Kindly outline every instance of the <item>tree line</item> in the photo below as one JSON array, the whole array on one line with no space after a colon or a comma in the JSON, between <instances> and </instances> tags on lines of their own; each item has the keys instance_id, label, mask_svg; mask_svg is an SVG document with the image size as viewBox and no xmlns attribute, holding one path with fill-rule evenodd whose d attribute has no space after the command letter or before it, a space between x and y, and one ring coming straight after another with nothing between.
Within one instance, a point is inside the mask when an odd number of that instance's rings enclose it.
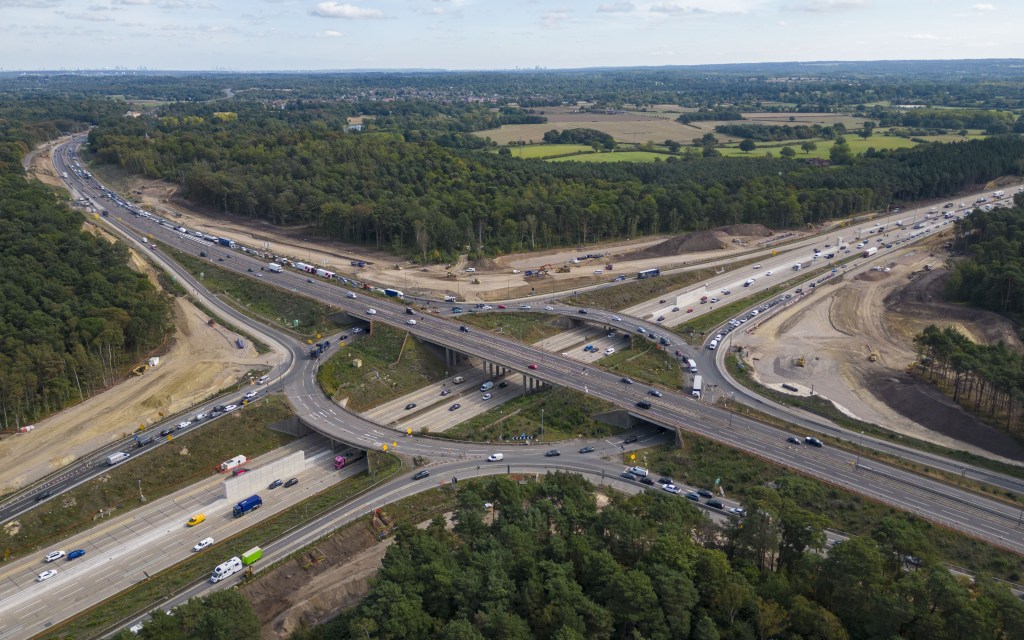
<instances>
[{"instance_id":1,"label":"tree line","mask_svg":"<svg viewBox=\"0 0 1024 640\"><path fill-rule=\"evenodd\" d=\"M351 134L341 125L347 106L337 112L332 106L304 104L294 109L269 109L257 103L237 103L237 120L215 118L224 105L177 105L165 115L193 115L199 119L117 118L91 131L89 142L95 158L135 173L180 183L183 196L226 212L283 225L315 225L327 236L350 242L376 246L431 262L447 261L462 252L489 255L660 233L673 234L737 223L759 223L778 228L815 223L896 202L945 196L1018 169L1024 143L1017 135L906 150L874 151L840 169L811 166L792 159L767 159L675 158L669 163L554 163L513 158L479 150L441 146L420 104L407 108L390 102L391 115L381 116L372 131ZM481 139L451 128L458 118L444 118L441 134ZM409 112L410 122L395 114Z\"/></svg>"},{"instance_id":2,"label":"tree line","mask_svg":"<svg viewBox=\"0 0 1024 640\"><path fill-rule=\"evenodd\" d=\"M823 127L819 125L769 125L747 124L728 124L715 126L715 131L722 134L752 140L756 142L765 142L789 140L800 140L816 138L834 138L834 130L830 126L828 135L823 135Z\"/></svg>"},{"instance_id":3,"label":"tree line","mask_svg":"<svg viewBox=\"0 0 1024 640\"><path fill-rule=\"evenodd\" d=\"M116 383L130 367L165 340L172 329L170 300L153 287L145 275L129 269L127 247L83 230L83 217L59 201L51 189L25 178L21 165L21 157L39 134L49 132L28 115L24 128L14 126L8 141L0 143L0 270L4 274L0 281L0 426L5 429L18 428L83 400Z\"/></svg>"},{"instance_id":4,"label":"tree line","mask_svg":"<svg viewBox=\"0 0 1024 640\"><path fill-rule=\"evenodd\" d=\"M757 487L743 502L748 515L716 526L685 499L661 494L611 495L610 503L598 509L593 487L576 474L554 473L534 483L520 483L504 477L484 480L459 490L453 530L440 515L425 530L402 523L365 600L327 625L296 631L292 640L343 638L474 640L482 638L584 640L647 638L654 640L823 640L1024 638L1024 606L1008 589L989 580L962 582L931 557L926 532L895 516L878 523L872 536L854 537L825 550L824 517L799 506L793 494L803 491L803 478L784 478L775 488Z\"/></svg>"}]
</instances>

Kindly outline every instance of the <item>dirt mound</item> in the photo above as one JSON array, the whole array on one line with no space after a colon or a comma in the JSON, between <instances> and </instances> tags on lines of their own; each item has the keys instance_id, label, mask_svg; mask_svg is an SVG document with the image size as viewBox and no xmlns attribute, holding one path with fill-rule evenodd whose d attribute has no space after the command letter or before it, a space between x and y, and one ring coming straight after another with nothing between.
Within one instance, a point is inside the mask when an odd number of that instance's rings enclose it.
<instances>
[{"instance_id":1,"label":"dirt mound","mask_svg":"<svg viewBox=\"0 0 1024 640\"><path fill-rule=\"evenodd\" d=\"M631 254L625 254L623 258L632 259L653 258L671 256L686 253L695 253L721 250L727 248L733 238L764 237L773 235L772 231L762 225L748 224L740 224L716 228L711 230L694 232L671 238L660 243Z\"/></svg>"},{"instance_id":2,"label":"dirt mound","mask_svg":"<svg viewBox=\"0 0 1024 640\"><path fill-rule=\"evenodd\" d=\"M326 540L311 551L283 563L258 580L241 588L257 613L262 626L262 638L266 640L288 637L298 628L320 624L334 617L343 610L357 604L368 592L370 578L378 571L387 548L394 539L379 543L367 527L356 526L344 530Z\"/></svg>"},{"instance_id":3,"label":"dirt mound","mask_svg":"<svg viewBox=\"0 0 1024 640\"><path fill-rule=\"evenodd\" d=\"M1010 459L1024 460L1024 447L1006 433L991 427L965 411L933 387L921 382L906 374L896 374L883 376L868 376L866 381L871 392L901 414L912 420L925 425L931 430Z\"/></svg>"},{"instance_id":4,"label":"dirt mound","mask_svg":"<svg viewBox=\"0 0 1024 640\"><path fill-rule=\"evenodd\" d=\"M888 277L891 274L881 271L870 270L862 273L855 276L853 280L862 281L875 282L880 281Z\"/></svg>"}]
</instances>

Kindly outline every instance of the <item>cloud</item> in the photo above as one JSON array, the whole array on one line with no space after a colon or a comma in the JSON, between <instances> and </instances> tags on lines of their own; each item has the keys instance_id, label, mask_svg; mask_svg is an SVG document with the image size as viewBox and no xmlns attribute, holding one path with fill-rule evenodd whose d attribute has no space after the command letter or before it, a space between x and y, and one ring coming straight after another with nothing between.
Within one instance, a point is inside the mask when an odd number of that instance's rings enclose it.
<instances>
[{"instance_id":1,"label":"cloud","mask_svg":"<svg viewBox=\"0 0 1024 640\"><path fill-rule=\"evenodd\" d=\"M0 8L12 8L16 7L21 8L47 8L55 6L59 3L55 0L0 0Z\"/></svg>"},{"instance_id":2,"label":"cloud","mask_svg":"<svg viewBox=\"0 0 1024 640\"><path fill-rule=\"evenodd\" d=\"M995 11L995 6L990 3L979 3L971 6L974 11L985 12Z\"/></svg>"},{"instance_id":3,"label":"cloud","mask_svg":"<svg viewBox=\"0 0 1024 640\"><path fill-rule=\"evenodd\" d=\"M114 17L107 15L100 15L92 13L80 13L72 14L61 12L57 12L62 14L69 19L74 20L93 22L110 22L114 21Z\"/></svg>"},{"instance_id":4,"label":"cloud","mask_svg":"<svg viewBox=\"0 0 1024 640\"><path fill-rule=\"evenodd\" d=\"M692 15L709 13L708 11L702 8L691 6L685 6L675 3L663 3L650 6L649 11L655 13L663 13L673 15Z\"/></svg>"},{"instance_id":5,"label":"cloud","mask_svg":"<svg viewBox=\"0 0 1024 640\"><path fill-rule=\"evenodd\" d=\"M568 9L562 8L550 11L549 11L541 15L541 22L545 28L558 28L564 22L570 19L570 13Z\"/></svg>"},{"instance_id":6,"label":"cloud","mask_svg":"<svg viewBox=\"0 0 1024 640\"><path fill-rule=\"evenodd\" d=\"M596 11L599 13L626 13L634 11L635 5L631 2L612 2L610 3L604 3L598 6Z\"/></svg>"},{"instance_id":7,"label":"cloud","mask_svg":"<svg viewBox=\"0 0 1024 640\"><path fill-rule=\"evenodd\" d=\"M910 35L910 39L917 40L938 40L941 38L935 34L923 33L918 33Z\"/></svg>"},{"instance_id":8,"label":"cloud","mask_svg":"<svg viewBox=\"0 0 1024 640\"><path fill-rule=\"evenodd\" d=\"M139 5L149 5L153 4L152 0L115 0L115 4L128 5L132 5L134 6Z\"/></svg>"},{"instance_id":9,"label":"cloud","mask_svg":"<svg viewBox=\"0 0 1024 640\"><path fill-rule=\"evenodd\" d=\"M313 14L321 17L333 18L356 19L380 19L384 17L383 12L377 9L362 8L348 3L340 3L331 1L318 3L313 11Z\"/></svg>"},{"instance_id":10,"label":"cloud","mask_svg":"<svg viewBox=\"0 0 1024 640\"><path fill-rule=\"evenodd\" d=\"M344 36L341 32L333 30L327 30L316 33L316 38L339 38Z\"/></svg>"},{"instance_id":11,"label":"cloud","mask_svg":"<svg viewBox=\"0 0 1024 640\"><path fill-rule=\"evenodd\" d=\"M799 11L816 13L820 12L843 11L867 8L871 6L871 0L807 0L795 4L787 5L785 8L792 11Z\"/></svg>"}]
</instances>

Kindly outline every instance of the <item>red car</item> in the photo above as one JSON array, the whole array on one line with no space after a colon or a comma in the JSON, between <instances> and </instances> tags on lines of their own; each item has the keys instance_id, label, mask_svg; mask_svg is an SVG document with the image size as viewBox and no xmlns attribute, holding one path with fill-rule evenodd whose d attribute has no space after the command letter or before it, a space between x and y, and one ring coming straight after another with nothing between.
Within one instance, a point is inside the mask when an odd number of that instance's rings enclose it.
<instances>
[{"instance_id":1,"label":"red car","mask_svg":"<svg viewBox=\"0 0 1024 640\"><path fill-rule=\"evenodd\" d=\"M507 309L506 305L502 304L500 304L496 307L499 309Z\"/></svg>"},{"instance_id":2,"label":"red car","mask_svg":"<svg viewBox=\"0 0 1024 640\"><path fill-rule=\"evenodd\" d=\"M693 308L691 308L687 310L687 313L691 313L693 312Z\"/></svg>"},{"instance_id":3,"label":"red car","mask_svg":"<svg viewBox=\"0 0 1024 640\"><path fill-rule=\"evenodd\" d=\"M529 364L528 367L529 369L534 370L538 369L538 365L536 364Z\"/></svg>"}]
</instances>

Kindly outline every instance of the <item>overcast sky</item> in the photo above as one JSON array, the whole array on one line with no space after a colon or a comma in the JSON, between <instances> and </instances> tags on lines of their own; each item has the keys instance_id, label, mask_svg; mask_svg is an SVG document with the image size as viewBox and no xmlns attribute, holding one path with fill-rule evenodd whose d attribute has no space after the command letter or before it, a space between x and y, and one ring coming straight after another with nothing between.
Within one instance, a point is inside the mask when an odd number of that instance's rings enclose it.
<instances>
[{"instance_id":1,"label":"overcast sky","mask_svg":"<svg viewBox=\"0 0 1024 640\"><path fill-rule=\"evenodd\" d=\"M954 0L627 0L596 2L581 0L244 0L0 0L0 66L3 70L129 68L169 69L278 70L428 68L463 69L506 69L532 67L648 66L777 61L984 58L1024 57L1020 26L1024 24L1024 1L1004 0L995 3Z\"/></svg>"}]
</instances>

